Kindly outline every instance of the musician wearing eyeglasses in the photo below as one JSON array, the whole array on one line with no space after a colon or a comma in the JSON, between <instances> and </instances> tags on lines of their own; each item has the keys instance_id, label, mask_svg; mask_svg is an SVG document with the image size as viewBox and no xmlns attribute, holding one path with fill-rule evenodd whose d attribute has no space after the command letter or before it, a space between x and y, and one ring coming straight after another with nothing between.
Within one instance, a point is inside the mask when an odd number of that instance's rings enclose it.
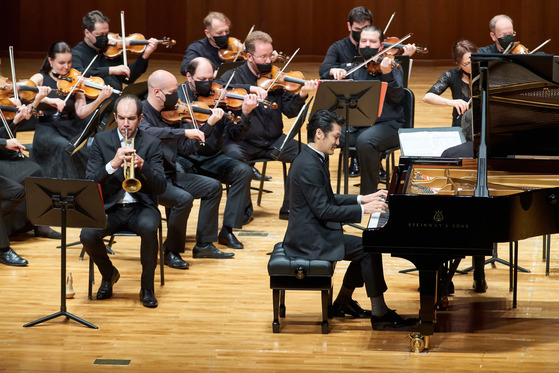
<instances>
[{"instance_id":1,"label":"musician wearing eyeglasses","mask_svg":"<svg viewBox=\"0 0 559 373\"><path fill-rule=\"evenodd\" d=\"M516 33L514 30L512 19L503 13L492 18L489 23L490 30L489 34L494 43L494 44L479 48L479 53L502 53L507 49L510 51L514 45Z\"/></svg>"},{"instance_id":2,"label":"musician wearing eyeglasses","mask_svg":"<svg viewBox=\"0 0 559 373\"><path fill-rule=\"evenodd\" d=\"M111 298L113 294L113 285L120 279L120 274L109 258L102 238L121 230L131 230L141 237L140 257L142 266L140 300L145 307L157 308L158 302L154 294L154 273L157 265L158 245L157 232L161 217L158 207L157 196L165 191L166 185L163 163L162 147L159 140L139 129L138 125L142 118L142 103L136 96L125 95L118 98L115 104L116 110L114 114L118 127L111 130L98 133L95 137L91 146L89 160L87 166L86 178L100 183L107 219L106 229L86 228L81 231L80 239L86 251L96 264L102 276L102 281L97 294L97 299L101 300ZM131 178L125 175L124 167L134 170L134 178L142 184L135 192L131 188L123 189L123 182Z\"/></svg>"},{"instance_id":3,"label":"musician wearing eyeglasses","mask_svg":"<svg viewBox=\"0 0 559 373\"><path fill-rule=\"evenodd\" d=\"M366 66L361 67L347 77L356 80L375 80L388 83L382 114L371 127L360 127L350 134L349 144L356 147L361 170L361 194L365 195L376 192L378 187L380 163L380 154L388 149L399 146L398 130L404 125L404 113L401 101L404 95L402 70L393 66L390 58L381 56L378 65L379 71L374 74L369 73ZM366 60L376 55L383 50L383 42L384 38L383 31L377 26L365 26L360 34L359 53ZM344 79L351 68L356 67L359 63L354 63L343 68L331 68L329 74L336 80ZM341 143L345 143L345 132L342 136Z\"/></svg>"}]
</instances>

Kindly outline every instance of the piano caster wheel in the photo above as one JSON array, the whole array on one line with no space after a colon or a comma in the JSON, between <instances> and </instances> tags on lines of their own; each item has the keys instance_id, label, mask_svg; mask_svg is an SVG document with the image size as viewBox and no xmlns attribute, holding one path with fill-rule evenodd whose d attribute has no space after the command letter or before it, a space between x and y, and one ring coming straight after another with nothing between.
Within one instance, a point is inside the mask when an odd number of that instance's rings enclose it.
<instances>
[{"instance_id":1,"label":"piano caster wheel","mask_svg":"<svg viewBox=\"0 0 559 373\"><path fill-rule=\"evenodd\" d=\"M415 352L417 353L421 352L428 347L429 340L429 336L424 336L419 333L411 333L407 336L410 340L410 349Z\"/></svg>"}]
</instances>

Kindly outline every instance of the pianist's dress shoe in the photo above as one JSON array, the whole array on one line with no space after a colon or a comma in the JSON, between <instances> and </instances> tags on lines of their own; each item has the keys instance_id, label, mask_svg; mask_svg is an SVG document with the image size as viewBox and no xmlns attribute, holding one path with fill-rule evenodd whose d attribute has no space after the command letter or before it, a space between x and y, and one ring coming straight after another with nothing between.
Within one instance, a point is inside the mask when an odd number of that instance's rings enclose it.
<instances>
[{"instance_id":1,"label":"pianist's dress shoe","mask_svg":"<svg viewBox=\"0 0 559 373\"><path fill-rule=\"evenodd\" d=\"M225 259L229 259L234 257L234 253L229 253L223 252L217 248L213 244L209 244L204 247L202 247L195 245L193 249L193 258L206 258Z\"/></svg>"},{"instance_id":2,"label":"pianist's dress shoe","mask_svg":"<svg viewBox=\"0 0 559 373\"><path fill-rule=\"evenodd\" d=\"M110 281L107 281L103 279L97 293L96 299L101 300L111 298L113 294L112 289L113 291L113 285L119 280L120 276L119 272L118 271L114 266L113 268L113 272L112 277Z\"/></svg>"},{"instance_id":3,"label":"pianist's dress shoe","mask_svg":"<svg viewBox=\"0 0 559 373\"><path fill-rule=\"evenodd\" d=\"M332 317L344 317L349 316L352 318L371 318L372 316L370 310L366 310L361 308L357 301L351 300L349 303L341 305L340 303L334 302L331 308L331 312L330 313Z\"/></svg>"},{"instance_id":4,"label":"pianist's dress shoe","mask_svg":"<svg viewBox=\"0 0 559 373\"><path fill-rule=\"evenodd\" d=\"M388 309L388 311L385 315L380 317L376 316L371 316L371 322L373 330L382 330L386 327L397 328L407 326L411 326L417 324L419 320L416 318L404 318L398 315L394 310Z\"/></svg>"},{"instance_id":5,"label":"pianist's dress shoe","mask_svg":"<svg viewBox=\"0 0 559 373\"><path fill-rule=\"evenodd\" d=\"M6 251L0 251L0 263L11 266L27 266L28 262L27 260L20 257L12 248L8 247Z\"/></svg>"},{"instance_id":6,"label":"pianist's dress shoe","mask_svg":"<svg viewBox=\"0 0 559 373\"><path fill-rule=\"evenodd\" d=\"M478 293L485 293L488 287L485 279L474 279L473 286L474 291Z\"/></svg>"},{"instance_id":7,"label":"pianist's dress shoe","mask_svg":"<svg viewBox=\"0 0 559 373\"><path fill-rule=\"evenodd\" d=\"M239 241L233 233L229 233L224 235L220 234L218 237L218 243L226 246L233 249L243 249L244 245Z\"/></svg>"},{"instance_id":8,"label":"pianist's dress shoe","mask_svg":"<svg viewBox=\"0 0 559 373\"><path fill-rule=\"evenodd\" d=\"M49 227L46 227L46 229L37 227L34 227L34 236L37 237L47 238L54 239L60 239L62 234L53 230Z\"/></svg>"},{"instance_id":9,"label":"pianist's dress shoe","mask_svg":"<svg viewBox=\"0 0 559 373\"><path fill-rule=\"evenodd\" d=\"M156 308L158 306L158 302L154 295L154 291L153 290L141 289L139 295L141 300L144 307L152 308Z\"/></svg>"},{"instance_id":10,"label":"pianist's dress shoe","mask_svg":"<svg viewBox=\"0 0 559 373\"><path fill-rule=\"evenodd\" d=\"M262 177L261 173L254 167L252 169L253 174L252 177L253 180L260 181ZM272 177L267 175L266 177L265 175L265 181L268 181L272 179Z\"/></svg>"},{"instance_id":11,"label":"pianist's dress shoe","mask_svg":"<svg viewBox=\"0 0 559 373\"><path fill-rule=\"evenodd\" d=\"M352 156L350 160L350 164L348 172L349 177L356 177L360 176L360 173L358 160L357 156Z\"/></svg>"},{"instance_id":12,"label":"pianist's dress shoe","mask_svg":"<svg viewBox=\"0 0 559 373\"><path fill-rule=\"evenodd\" d=\"M189 268L189 263L183 260L179 253L175 253L167 250L165 250L164 259L164 264L172 268L179 269L185 269Z\"/></svg>"}]
</instances>

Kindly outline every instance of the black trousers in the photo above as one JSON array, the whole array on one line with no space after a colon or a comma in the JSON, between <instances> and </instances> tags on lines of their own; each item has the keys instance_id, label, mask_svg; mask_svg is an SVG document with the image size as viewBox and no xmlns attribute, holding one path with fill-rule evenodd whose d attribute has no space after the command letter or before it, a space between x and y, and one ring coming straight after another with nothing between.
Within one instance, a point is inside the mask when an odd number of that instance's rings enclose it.
<instances>
[{"instance_id":1,"label":"black trousers","mask_svg":"<svg viewBox=\"0 0 559 373\"><path fill-rule=\"evenodd\" d=\"M189 215L192 208L194 199L201 199L196 236L197 242L213 242L217 241L218 218L219 208L222 192L221 182L201 175L177 172L173 181L168 178L166 191L159 195L159 203L166 207L167 221L167 238L165 244L166 249L176 253L183 252L185 247L186 233L186 226Z\"/></svg>"},{"instance_id":2,"label":"black trousers","mask_svg":"<svg viewBox=\"0 0 559 373\"><path fill-rule=\"evenodd\" d=\"M252 168L245 163L236 159L227 156L221 152L211 156L204 156L193 154L188 157L194 166L195 172L218 180L222 183L229 185L223 220L223 225L232 228L242 228L243 222L245 205L247 198L250 198L250 185L252 174Z\"/></svg>"},{"instance_id":3,"label":"black trousers","mask_svg":"<svg viewBox=\"0 0 559 373\"><path fill-rule=\"evenodd\" d=\"M223 146L223 150L224 154L230 157L246 163L259 158L271 158L271 155L275 148L279 148L287 136L284 134L273 144L266 147L259 147L245 141L234 143L233 142L227 143ZM293 139L285 146L278 160L283 162L292 163L299 153L299 142ZM284 198L282 208L286 210L289 208L289 175L288 175L284 189Z\"/></svg>"},{"instance_id":4,"label":"black trousers","mask_svg":"<svg viewBox=\"0 0 559 373\"><path fill-rule=\"evenodd\" d=\"M343 283L344 287L352 289L365 285L368 298L375 297L381 295L388 289L384 279L382 256L380 253L368 253L363 250L362 238L350 235L344 235L345 255L344 260L351 261L344 276Z\"/></svg>"},{"instance_id":5,"label":"black trousers","mask_svg":"<svg viewBox=\"0 0 559 373\"><path fill-rule=\"evenodd\" d=\"M402 123L395 121L386 121L388 122L377 123L370 127L355 127L354 132L350 132L350 146L356 146L361 174L361 179L360 194L364 195L376 192L378 187L380 166L380 154L388 149L399 146L398 129L402 127ZM340 146L344 146L345 142L345 126L342 130L342 135L340 139Z\"/></svg>"},{"instance_id":6,"label":"black trousers","mask_svg":"<svg viewBox=\"0 0 559 373\"><path fill-rule=\"evenodd\" d=\"M4 219L8 215L12 213L18 206L24 202L25 194L25 189L22 185L3 176L0 176L0 197L1 205L0 228L0 248L6 248L10 246L9 236Z\"/></svg>"},{"instance_id":7,"label":"black trousers","mask_svg":"<svg viewBox=\"0 0 559 373\"><path fill-rule=\"evenodd\" d=\"M85 228L81 230L80 238L85 250L97 266L104 280L110 281L113 273L113 265L108 256L105 245L102 238L121 230L129 230L138 234L141 238L140 255L142 268L141 283L141 287L148 290L154 290L154 273L157 265L158 243L157 231L160 224L161 215L158 209L154 206L147 206L138 202L124 206L118 204L107 210L107 225L105 229L89 228Z\"/></svg>"}]
</instances>

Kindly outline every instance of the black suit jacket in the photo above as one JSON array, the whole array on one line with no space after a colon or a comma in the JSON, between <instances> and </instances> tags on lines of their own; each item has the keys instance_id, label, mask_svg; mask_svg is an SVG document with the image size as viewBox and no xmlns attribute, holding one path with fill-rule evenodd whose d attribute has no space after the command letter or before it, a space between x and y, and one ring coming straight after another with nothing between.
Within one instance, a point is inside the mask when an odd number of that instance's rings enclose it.
<instances>
[{"instance_id":1,"label":"black suit jacket","mask_svg":"<svg viewBox=\"0 0 559 373\"><path fill-rule=\"evenodd\" d=\"M304 146L301 152L294 161L290 170L290 210L288 226L284 241L285 254L292 257L301 257L309 259L320 259L334 261L342 260L345 256L342 223L360 222L362 217L362 210L355 195L334 195L331 186L328 168L328 162L323 163L320 155L308 146Z\"/></svg>"},{"instance_id":2,"label":"black suit jacket","mask_svg":"<svg viewBox=\"0 0 559 373\"><path fill-rule=\"evenodd\" d=\"M125 192L121 185L124 180L123 168L121 167L112 174L107 173L105 165L113 159L117 151L121 146L117 127L115 129L99 133L95 137L91 147L87 167L86 178L95 181L101 185L105 209L109 209L122 199ZM135 176L142 184L141 190L133 194L137 201L147 206L157 208L157 195L163 193L166 187L166 181L163 166L162 148L158 139L138 129L135 137L134 146L138 154L144 161L143 167L139 172L136 168Z\"/></svg>"},{"instance_id":3,"label":"black suit jacket","mask_svg":"<svg viewBox=\"0 0 559 373\"><path fill-rule=\"evenodd\" d=\"M441 155L441 157L445 157L452 158L456 157L465 158L473 158L474 154L473 141L466 141L466 142L449 148L444 151Z\"/></svg>"}]
</instances>

